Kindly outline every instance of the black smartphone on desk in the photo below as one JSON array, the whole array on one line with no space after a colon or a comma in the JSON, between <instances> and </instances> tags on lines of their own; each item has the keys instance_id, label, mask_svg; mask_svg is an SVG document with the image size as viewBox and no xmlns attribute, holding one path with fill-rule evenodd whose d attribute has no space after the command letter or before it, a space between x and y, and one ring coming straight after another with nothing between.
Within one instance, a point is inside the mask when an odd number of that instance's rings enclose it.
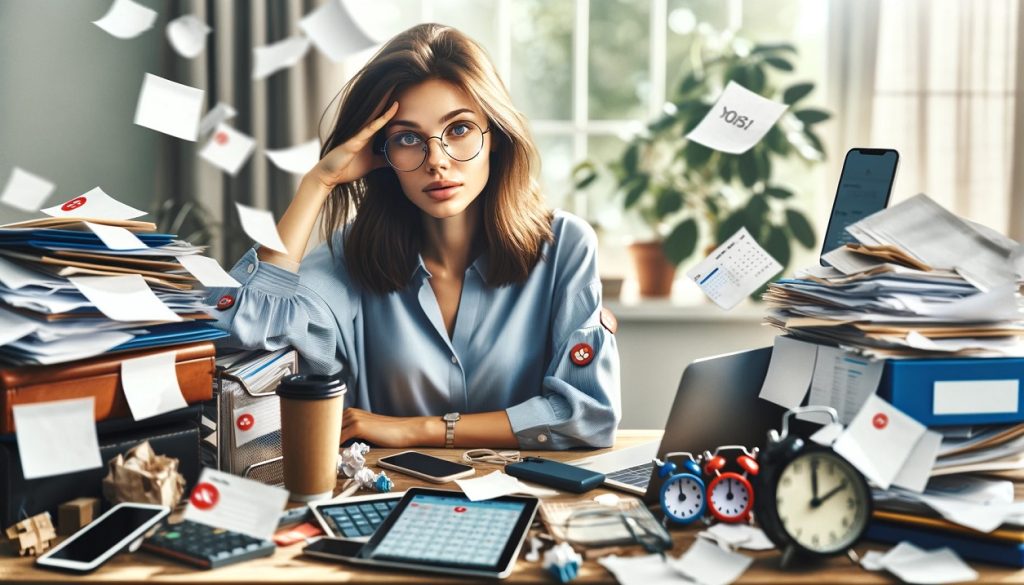
<instances>
[{"instance_id":1,"label":"black smartphone on desk","mask_svg":"<svg viewBox=\"0 0 1024 585\"><path fill-rule=\"evenodd\" d=\"M475 474L475 469L471 466L458 463L414 451L406 451L398 454L383 457L378 460L378 465L383 468L400 472L434 483L444 483Z\"/></svg>"},{"instance_id":2,"label":"black smartphone on desk","mask_svg":"<svg viewBox=\"0 0 1024 585\"><path fill-rule=\"evenodd\" d=\"M94 521L39 557L34 563L39 567L82 573L93 571L115 555L141 540L148 531L161 523L170 512L168 507L158 505L131 503L122 503L115 506Z\"/></svg>"},{"instance_id":3,"label":"black smartphone on desk","mask_svg":"<svg viewBox=\"0 0 1024 585\"><path fill-rule=\"evenodd\" d=\"M854 240L844 228L876 212L886 208L890 197L899 158L898 151L891 149L852 148L848 151L845 158L820 255L821 256ZM826 261L819 258L821 265L827 265Z\"/></svg>"}]
</instances>

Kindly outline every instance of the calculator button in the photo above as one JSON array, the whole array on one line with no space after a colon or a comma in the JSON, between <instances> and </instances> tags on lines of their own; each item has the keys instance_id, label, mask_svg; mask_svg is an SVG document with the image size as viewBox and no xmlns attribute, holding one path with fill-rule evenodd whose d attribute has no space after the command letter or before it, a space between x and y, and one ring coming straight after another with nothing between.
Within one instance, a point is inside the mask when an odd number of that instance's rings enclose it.
<instances>
[{"instance_id":1,"label":"calculator button","mask_svg":"<svg viewBox=\"0 0 1024 585\"><path fill-rule=\"evenodd\" d=\"M180 538L181 534L179 532L171 531L173 532L168 532L163 535L166 538L170 540L174 540Z\"/></svg>"}]
</instances>

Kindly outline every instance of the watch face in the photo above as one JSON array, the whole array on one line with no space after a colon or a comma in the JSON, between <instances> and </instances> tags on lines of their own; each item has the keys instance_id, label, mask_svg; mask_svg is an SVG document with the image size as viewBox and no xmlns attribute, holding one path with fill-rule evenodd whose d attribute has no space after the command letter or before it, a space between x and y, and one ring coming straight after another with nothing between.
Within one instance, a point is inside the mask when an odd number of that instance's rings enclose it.
<instances>
[{"instance_id":1,"label":"watch face","mask_svg":"<svg viewBox=\"0 0 1024 585\"><path fill-rule=\"evenodd\" d=\"M680 474L671 477L667 480L662 488L661 499L663 511L671 518L678 522L689 522L702 516L705 507L704 496L704 484L694 476L687 474Z\"/></svg>"},{"instance_id":2,"label":"watch face","mask_svg":"<svg viewBox=\"0 0 1024 585\"><path fill-rule=\"evenodd\" d=\"M726 472L715 478L709 486L708 504L714 516L720 520L731 521L745 519L753 503L753 496L751 484L744 476L731 472Z\"/></svg>"},{"instance_id":3,"label":"watch face","mask_svg":"<svg viewBox=\"0 0 1024 585\"><path fill-rule=\"evenodd\" d=\"M813 451L798 456L789 463L780 475L776 489L776 505L780 521L786 533L800 546L814 553L830 554L846 550L860 537L866 527L869 514L870 496L862 477L850 464L836 454L826 451Z\"/></svg>"}]
</instances>

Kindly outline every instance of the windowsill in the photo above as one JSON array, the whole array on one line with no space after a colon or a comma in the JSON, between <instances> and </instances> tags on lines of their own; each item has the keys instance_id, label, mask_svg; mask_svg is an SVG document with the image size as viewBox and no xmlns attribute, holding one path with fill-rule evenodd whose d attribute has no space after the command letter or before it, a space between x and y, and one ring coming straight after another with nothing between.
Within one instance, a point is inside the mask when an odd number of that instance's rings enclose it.
<instances>
[{"instance_id":1,"label":"windowsill","mask_svg":"<svg viewBox=\"0 0 1024 585\"><path fill-rule=\"evenodd\" d=\"M722 309L706 298L700 290L687 281L676 281L672 296L667 298L645 298L640 296L635 283L627 280L624 284L620 295L616 298L606 297L603 302L613 313L619 321L637 321L641 322L664 321L697 322L729 322L760 323L767 312L766 304L745 300L729 311Z\"/></svg>"}]
</instances>

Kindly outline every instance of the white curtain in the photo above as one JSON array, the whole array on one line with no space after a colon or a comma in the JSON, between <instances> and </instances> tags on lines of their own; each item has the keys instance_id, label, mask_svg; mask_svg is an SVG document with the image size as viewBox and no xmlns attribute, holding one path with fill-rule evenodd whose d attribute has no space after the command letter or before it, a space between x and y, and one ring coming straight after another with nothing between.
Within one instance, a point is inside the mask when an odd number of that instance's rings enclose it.
<instances>
[{"instance_id":1,"label":"white curtain","mask_svg":"<svg viewBox=\"0 0 1024 585\"><path fill-rule=\"evenodd\" d=\"M893 194L894 203L922 191L956 213L1019 239L1024 235L1024 208L1021 170L1014 171L1024 153L1021 135L1024 114L1021 110L1019 63L1021 28L1020 0L887 0L881 6L871 137L873 145L898 148L902 157Z\"/></svg>"}]
</instances>

